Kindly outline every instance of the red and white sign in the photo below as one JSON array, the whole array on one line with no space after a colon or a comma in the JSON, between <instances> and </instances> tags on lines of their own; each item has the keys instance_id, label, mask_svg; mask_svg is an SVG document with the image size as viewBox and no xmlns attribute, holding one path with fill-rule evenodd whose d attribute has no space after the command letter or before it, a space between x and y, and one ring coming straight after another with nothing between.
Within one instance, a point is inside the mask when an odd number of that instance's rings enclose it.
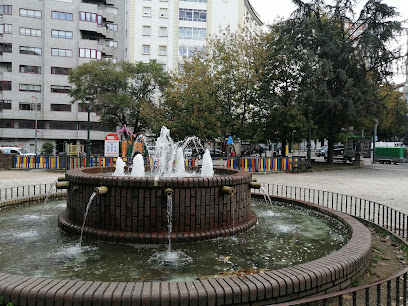
<instances>
[{"instance_id":1,"label":"red and white sign","mask_svg":"<svg viewBox=\"0 0 408 306\"><path fill-rule=\"evenodd\" d=\"M105 138L105 140L119 140L118 136L115 134L108 134Z\"/></svg>"},{"instance_id":2,"label":"red and white sign","mask_svg":"<svg viewBox=\"0 0 408 306\"><path fill-rule=\"evenodd\" d=\"M119 155L119 139L117 135L115 134L108 134L105 138L105 145L104 156L109 157L118 157Z\"/></svg>"}]
</instances>

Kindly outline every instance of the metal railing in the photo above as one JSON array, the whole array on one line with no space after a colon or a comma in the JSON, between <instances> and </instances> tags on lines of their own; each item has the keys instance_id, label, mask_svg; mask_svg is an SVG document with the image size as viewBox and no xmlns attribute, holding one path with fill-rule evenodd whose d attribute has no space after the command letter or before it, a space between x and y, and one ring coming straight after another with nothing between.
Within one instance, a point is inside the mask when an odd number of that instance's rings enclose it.
<instances>
[{"instance_id":1,"label":"metal railing","mask_svg":"<svg viewBox=\"0 0 408 306\"><path fill-rule=\"evenodd\" d=\"M0 203L2 202L19 199L34 196L47 195L50 191L50 190L54 189L54 183L50 184L40 184L23 186L3 188L0 189ZM61 190L55 190L55 192L61 192Z\"/></svg>"},{"instance_id":2,"label":"metal railing","mask_svg":"<svg viewBox=\"0 0 408 306\"><path fill-rule=\"evenodd\" d=\"M270 184L262 184L262 189L253 191L256 193L266 193L270 195L308 202L339 211L372 223L390 232L406 243L408 240L408 217L407 215L388 206L375 202L348 195L332 192L299 187ZM407 305L407 283L408 267L401 271L379 281L334 293L283 303L277 305L351 305L355 306L360 305L385 305L389 306L394 305Z\"/></svg>"}]
</instances>

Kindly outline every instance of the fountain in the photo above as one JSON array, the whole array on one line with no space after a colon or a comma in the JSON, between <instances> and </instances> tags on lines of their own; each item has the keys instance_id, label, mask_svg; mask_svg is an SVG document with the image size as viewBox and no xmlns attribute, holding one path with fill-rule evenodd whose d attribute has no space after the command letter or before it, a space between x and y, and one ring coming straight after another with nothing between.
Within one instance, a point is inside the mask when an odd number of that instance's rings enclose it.
<instances>
[{"instance_id":1,"label":"fountain","mask_svg":"<svg viewBox=\"0 0 408 306\"><path fill-rule=\"evenodd\" d=\"M218 168L213 170L211 158L208 151L204 155L203 168L195 167L185 168L182 153L186 143L174 143L169 134L169 130L163 127L160 136L156 142L156 149L153 166L145 171L151 171L151 176L143 176L140 169L141 157L136 156L131 175L126 176L122 160L118 157L116 168L109 167L84 168L67 171L66 178L68 182L67 203L67 211L59 216L59 226L68 232L78 234L82 232L84 237L118 242L147 243L167 243L169 239L174 242L193 241L227 236L247 230L256 224L257 218L250 206L251 196L250 189L253 184L251 174L240 171ZM105 186L106 192L95 199L91 209L93 213L87 214L85 228L80 227L86 210L87 197L99 186ZM171 190L173 208L172 231L168 238L168 224L166 216L168 211L166 190ZM201 172L201 176L193 176L193 172ZM114 171L113 176L106 174Z\"/></svg>"},{"instance_id":2,"label":"fountain","mask_svg":"<svg viewBox=\"0 0 408 306\"><path fill-rule=\"evenodd\" d=\"M184 167L183 150L186 144L173 144L167 129L163 128L150 164L145 167L140 155L135 156L131 172L118 157L117 167L102 167L75 169L66 172L65 181L57 182L57 188L67 189L66 209L58 215L58 226L66 232L74 235L60 235L62 240L80 236L86 244L81 249L76 241L72 247L55 250L53 255L36 255L57 268L64 264L58 277L72 280L52 279L43 276L54 276L54 269L33 269L40 278L13 275L14 267L0 274L0 295L21 306L34 297L37 304L68 302L83 306L95 302L103 305L132 304L145 304L166 305L171 303L182 304L234 305L239 304L271 304L329 291L348 286L366 270L371 250L371 236L366 228L350 216L305 202L275 197L270 200L257 227L256 203L252 205L251 188L261 188L260 184L253 182L251 173L212 166L208 151L203 158L203 167ZM277 247L273 242L274 233L268 230L283 212L270 206L271 201L304 207L321 217L335 220L323 232L315 219L305 221L302 228L297 220L287 225L291 212L281 219L279 240L282 246L277 250L290 255L286 259L270 252ZM326 233L333 234L337 226L349 229L351 238L334 249L332 240L324 247L332 251L316 257L307 258L312 243L318 243ZM84 254L99 246L108 250L104 253L100 252L90 258L83 258ZM151 267L148 278L133 269L134 265ZM202 266L199 275L190 273L198 268L189 265L193 262ZM42 249L50 242L39 243L35 240L32 247ZM101 269L105 274L116 276L112 279L99 279ZM301 236L309 236L310 240L303 245L297 240ZM172 278L175 268L186 274ZM13 245L7 234L3 240L4 245ZM312 227L317 227L320 234L309 235ZM81 269L88 270L91 276L81 277ZM237 272L241 266L250 263L249 269ZM273 264L274 260L285 262L283 266ZM30 261L22 267L38 265ZM25 232L29 241L34 234ZM55 237L49 237L52 249ZM206 259L193 257L202 253ZM70 265L72 276L66 276ZM70 254L74 254L74 261L69 261ZM289 245L295 249L283 249ZM304 256L307 261L297 260ZM115 242L105 244L101 241Z\"/></svg>"}]
</instances>

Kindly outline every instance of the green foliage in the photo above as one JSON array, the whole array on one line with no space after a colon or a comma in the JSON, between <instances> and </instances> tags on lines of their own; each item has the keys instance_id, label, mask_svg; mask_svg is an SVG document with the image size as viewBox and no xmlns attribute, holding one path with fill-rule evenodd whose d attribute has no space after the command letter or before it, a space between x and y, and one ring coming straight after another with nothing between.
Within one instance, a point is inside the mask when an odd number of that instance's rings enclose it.
<instances>
[{"instance_id":1,"label":"green foliage","mask_svg":"<svg viewBox=\"0 0 408 306\"><path fill-rule=\"evenodd\" d=\"M6 303L4 301L5 297L4 296L0 296L0 306L2 305L9 306L14 306L14 304L10 302L5 305L4 303Z\"/></svg>"},{"instance_id":2,"label":"green foliage","mask_svg":"<svg viewBox=\"0 0 408 306\"><path fill-rule=\"evenodd\" d=\"M69 76L69 81L75 85L70 94L73 99L81 103L90 103L91 107L100 112L102 122L113 127L121 127L126 124L129 128L133 128L134 132L142 131L152 126L155 112L161 105L163 98L163 93L166 87L169 83L169 76L154 59L148 63L137 62L139 63L121 62L115 64L110 61L93 61L79 66L73 69Z\"/></svg>"},{"instance_id":3,"label":"green foliage","mask_svg":"<svg viewBox=\"0 0 408 306\"><path fill-rule=\"evenodd\" d=\"M42 154L48 155L52 155L54 153L54 149L55 147L53 143L49 142L45 142L42 146L41 151Z\"/></svg>"},{"instance_id":4,"label":"green foliage","mask_svg":"<svg viewBox=\"0 0 408 306\"><path fill-rule=\"evenodd\" d=\"M270 43L283 51L283 59L274 63L272 55L270 61L270 77L267 83L276 80L275 84L267 89L276 88L276 83L280 82L285 85L287 78L290 82L279 92L272 92L271 100L278 99L279 105L291 102L306 114L306 109L313 108L312 120L319 133L318 137L329 139L329 162L332 162L332 145L340 140L340 134L351 127L367 128L373 126L373 122L382 106L382 101L378 94L378 88L392 78L395 61L403 56L400 48L390 50L388 46L395 36L402 31L401 22L392 20L397 14L395 8L389 7L380 0L368 0L356 20L351 20L355 3L348 0L337 0L329 5L323 0L313 0L308 2L296 0L297 9L289 19L276 25L274 30L280 35ZM278 54L272 51L271 55Z\"/></svg>"},{"instance_id":5,"label":"green foliage","mask_svg":"<svg viewBox=\"0 0 408 306\"><path fill-rule=\"evenodd\" d=\"M378 116L379 123L378 128L378 135L379 139L384 140L390 139L395 136L399 137L403 137L405 132L408 109L406 102L401 98L403 94L392 87L394 86L385 85L380 88L379 93L380 98L383 102L382 107L379 111Z\"/></svg>"},{"instance_id":6,"label":"green foliage","mask_svg":"<svg viewBox=\"0 0 408 306\"><path fill-rule=\"evenodd\" d=\"M172 130L172 134L180 138L193 134L203 139L213 139L217 137L233 136L235 138L253 138L257 130L251 126L256 120L254 110L257 103L257 95L264 64L264 49L261 36L253 34L245 30L240 33L233 33L228 29L219 35L213 37L207 42L207 46L193 57L185 58L183 64L183 70L173 76L174 85L167 93L167 98L163 120L164 124Z\"/></svg>"}]
</instances>

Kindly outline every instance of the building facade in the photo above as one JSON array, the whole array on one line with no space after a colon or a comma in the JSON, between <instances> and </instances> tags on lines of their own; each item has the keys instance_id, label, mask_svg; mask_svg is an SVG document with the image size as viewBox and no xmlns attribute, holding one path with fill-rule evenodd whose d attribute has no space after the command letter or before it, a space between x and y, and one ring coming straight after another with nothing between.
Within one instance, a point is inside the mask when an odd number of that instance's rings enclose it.
<instances>
[{"instance_id":1,"label":"building facade","mask_svg":"<svg viewBox=\"0 0 408 306\"><path fill-rule=\"evenodd\" d=\"M94 60L101 60L147 62L151 59L156 59L168 70L177 69L184 56L190 56L198 49L204 46L209 35L217 33L228 26L234 31L247 26L259 31L263 25L248 0L29 0L1 0L0 8L0 146L20 146L32 153L39 152L44 141L55 143L57 153L65 150L64 144L83 145L87 137L88 120L90 124L90 137L92 145L92 153L102 154L104 137L109 133L99 121L99 116L93 112L88 113L87 105L72 101L69 95L72 86L68 80L69 71L78 65Z\"/></svg>"},{"instance_id":2,"label":"building facade","mask_svg":"<svg viewBox=\"0 0 408 306\"><path fill-rule=\"evenodd\" d=\"M42 142L51 141L56 145L57 151L63 151L62 143L78 144L87 138L87 130L88 114L86 105L73 103L68 94L71 89L68 79L69 71L76 66L92 60L110 59L114 61L123 59L124 23L124 3L120 0L29 0L3 0L0 6L1 21L0 28L0 85L0 146L15 145L24 147L29 152L35 152L35 141L37 137L37 153L41 148ZM103 140L106 134L96 113L90 112L91 141L96 145L95 141Z\"/></svg>"},{"instance_id":3,"label":"building facade","mask_svg":"<svg viewBox=\"0 0 408 306\"><path fill-rule=\"evenodd\" d=\"M211 35L218 34L222 30L228 27L234 32L247 26L256 31L260 31L263 24L248 0L127 0L126 19L127 29L125 45L125 59L131 61L138 61L147 62L152 59L156 59L160 63L168 70L178 69L178 65L182 62L182 58L193 55L196 50L205 46L207 38Z\"/></svg>"}]
</instances>

